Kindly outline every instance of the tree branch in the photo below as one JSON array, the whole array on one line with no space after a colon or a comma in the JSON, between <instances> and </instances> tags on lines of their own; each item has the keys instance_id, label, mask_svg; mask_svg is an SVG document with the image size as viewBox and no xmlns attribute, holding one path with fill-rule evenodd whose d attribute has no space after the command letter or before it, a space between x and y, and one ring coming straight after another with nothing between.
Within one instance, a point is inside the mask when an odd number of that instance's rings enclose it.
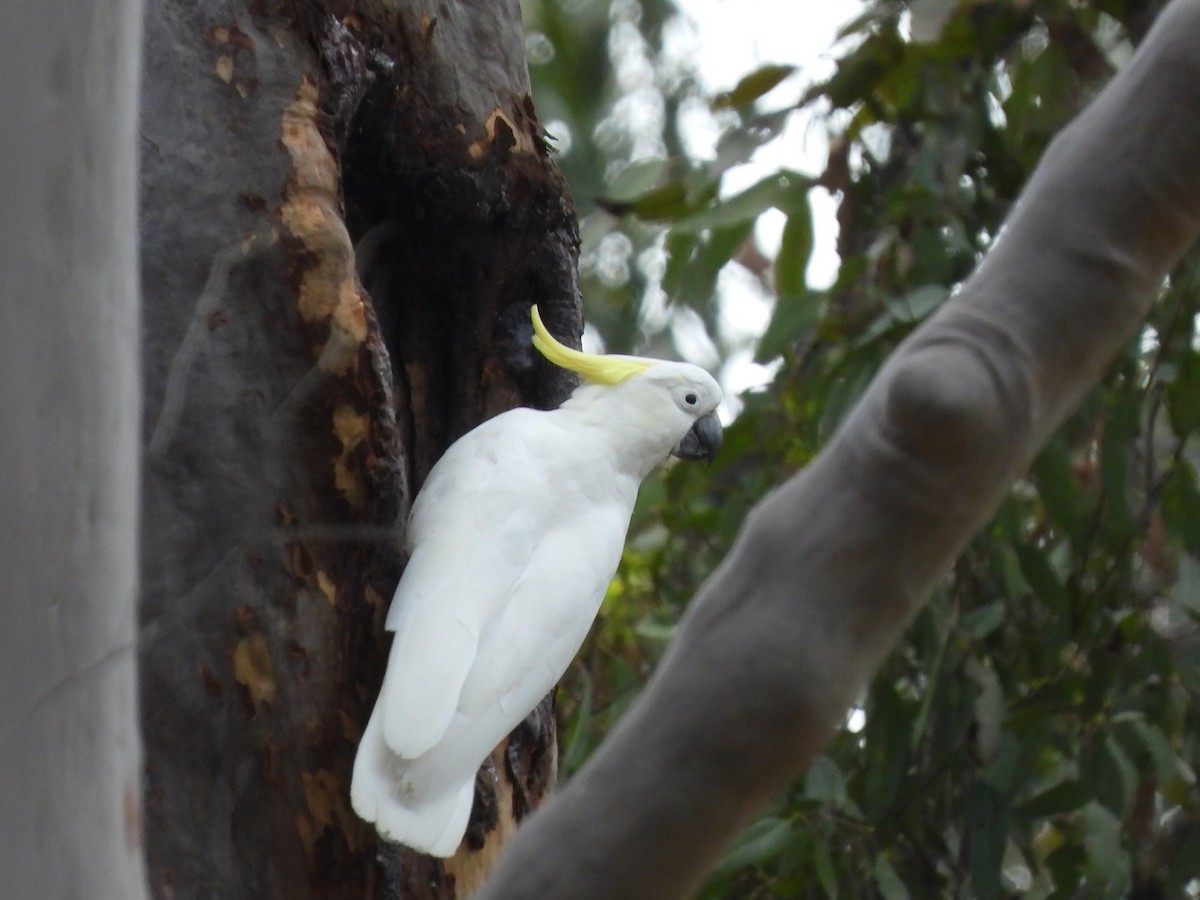
<instances>
[{"instance_id":1,"label":"tree branch","mask_svg":"<svg viewBox=\"0 0 1200 900\"><path fill-rule=\"evenodd\" d=\"M827 745L852 701L972 534L988 519L1009 486L1134 332L1163 280L1200 228L1200 0L1178 0L1166 10L1137 55L1089 108L1054 140L994 248L961 292L896 351L847 422L816 461L757 505L725 562L707 582L681 625L677 639L645 692L585 769L518 835L481 897L677 897L691 894L737 833Z\"/></svg>"}]
</instances>

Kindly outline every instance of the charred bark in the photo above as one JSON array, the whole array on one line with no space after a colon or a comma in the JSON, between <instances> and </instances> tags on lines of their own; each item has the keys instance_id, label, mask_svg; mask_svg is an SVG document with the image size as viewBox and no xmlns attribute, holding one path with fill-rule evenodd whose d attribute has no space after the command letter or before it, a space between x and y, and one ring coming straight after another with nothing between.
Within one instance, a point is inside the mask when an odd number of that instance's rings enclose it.
<instances>
[{"instance_id":1,"label":"charred bark","mask_svg":"<svg viewBox=\"0 0 1200 900\"><path fill-rule=\"evenodd\" d=\"M158 2L148 5L145 37L142 206L146 476L144 489L141 659L150 881L156 897L451 897L479 878L514 821L539 802L552 775L554 727L548 708L484 769L467 850L448 865L380 844L348 807L348 784L354 749L382 676L387 644L381 623L403 563L403 521L412 495L447 444L482 419L522 402L553 405L570 385L535 364L528 347L528 306L539 301L565 330L580 324L574 268L577 240L572 207L543 143L528 95L518 4Z\"/></svg>"}]
</instances>

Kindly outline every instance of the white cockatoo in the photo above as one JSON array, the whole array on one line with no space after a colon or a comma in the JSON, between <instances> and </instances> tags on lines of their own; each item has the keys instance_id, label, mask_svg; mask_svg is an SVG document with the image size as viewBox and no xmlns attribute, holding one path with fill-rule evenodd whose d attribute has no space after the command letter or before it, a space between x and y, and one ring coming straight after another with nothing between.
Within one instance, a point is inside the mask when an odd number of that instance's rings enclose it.
<instances>
[{"instance_id":1,"label":"white cockatoo","mask_svg":"<svg viewBox=\"0 0 1200 900\"><path fill-rule=\"evenodd\" d=\"M386 838L435 856L453 856L464 835L473 801L476 771L497 744L527 716L562 676L587 634L619 562L640 481L671 454L688 459L712 458L723 435L715 411L723 395L715 379L696 365L629 356L585 354L563 346L550 335L533 306L534 345L549 361L579 374L585 382L555 411L515 408L486 421L456 441L432 469L412 508L407 535L409 557L385 624L395 634L383 683L355 760L351 791L353 808Z\"/></svg>"}]
</instances>

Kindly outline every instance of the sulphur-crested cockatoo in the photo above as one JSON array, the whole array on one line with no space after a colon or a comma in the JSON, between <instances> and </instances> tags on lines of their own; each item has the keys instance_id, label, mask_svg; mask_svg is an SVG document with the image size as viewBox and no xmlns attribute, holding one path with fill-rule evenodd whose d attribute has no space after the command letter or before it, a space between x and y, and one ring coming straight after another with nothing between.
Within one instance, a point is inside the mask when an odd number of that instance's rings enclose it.
<instances>
[{"instance_id":1,"label":"sulphur-crested cockatoo","mask_svg":"<svg viewBox=\"0 0 1200 900\"><path fill-rule=\"evenodd\" d=\"M551 362L580 374L585 382L555 411L516 408L488 420L456 441L434 466L413 505L407 534L409 557L385 624L395 635L383 684L357 753L351 791L353 808L385 837L432 855L451 856L462 840L472 808L476 770L495 747L554 687L584 640L618 564L641 479L671 454L688 459L711 458L722 438L715 412L722 392L712 377L696 365L627 356L584 354L561 345L546 330L533 306L534 346Z\"/></svg>"}]
</instances>

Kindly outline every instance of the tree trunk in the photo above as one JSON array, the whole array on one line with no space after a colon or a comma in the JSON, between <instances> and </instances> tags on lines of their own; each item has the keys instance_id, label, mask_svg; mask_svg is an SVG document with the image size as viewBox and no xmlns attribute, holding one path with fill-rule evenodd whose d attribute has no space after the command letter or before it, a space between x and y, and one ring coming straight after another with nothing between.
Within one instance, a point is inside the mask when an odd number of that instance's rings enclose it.
<instances>
[{"instance_id":1,"label":"tree trunk","mask_svg":"<svg viewBox=\"0 0 1200 900\"><path fill-rule=\"evenodd\" d=\"M143 897L135 663L138 370L136 267L136 109L140 2L108 0L93 4L19 4L5 8L6 49L0 57L0 413L0 569L3 573L0 615L0 893L12 897Z\"/></svg>"},{"instance_id":2,"label":"tree trunk","mask_svg":"<svg viewBox=\"0 0 1200 900\"><path fill-rule=\"evenodd\" d=\"M545 703L483 770L466 851L447 864L383 845L348 807L349 775L355 747L380 682L387 643L381 624L401 569L404 517L413 494L446 444L482 419L522 402L551 406L570 386L532 358L527 337L529 303L541 302L564 330L579 329L574 211L545 149L528 94L519 6L505 3L186 3L156 0L147 9L144 70L142 208L146 475L144 484L141 684L145 733L149 879L156 897L452 897L477 882L515 821L539 803L553 775L554 723Z\"/></svg>"}]
</instances>

